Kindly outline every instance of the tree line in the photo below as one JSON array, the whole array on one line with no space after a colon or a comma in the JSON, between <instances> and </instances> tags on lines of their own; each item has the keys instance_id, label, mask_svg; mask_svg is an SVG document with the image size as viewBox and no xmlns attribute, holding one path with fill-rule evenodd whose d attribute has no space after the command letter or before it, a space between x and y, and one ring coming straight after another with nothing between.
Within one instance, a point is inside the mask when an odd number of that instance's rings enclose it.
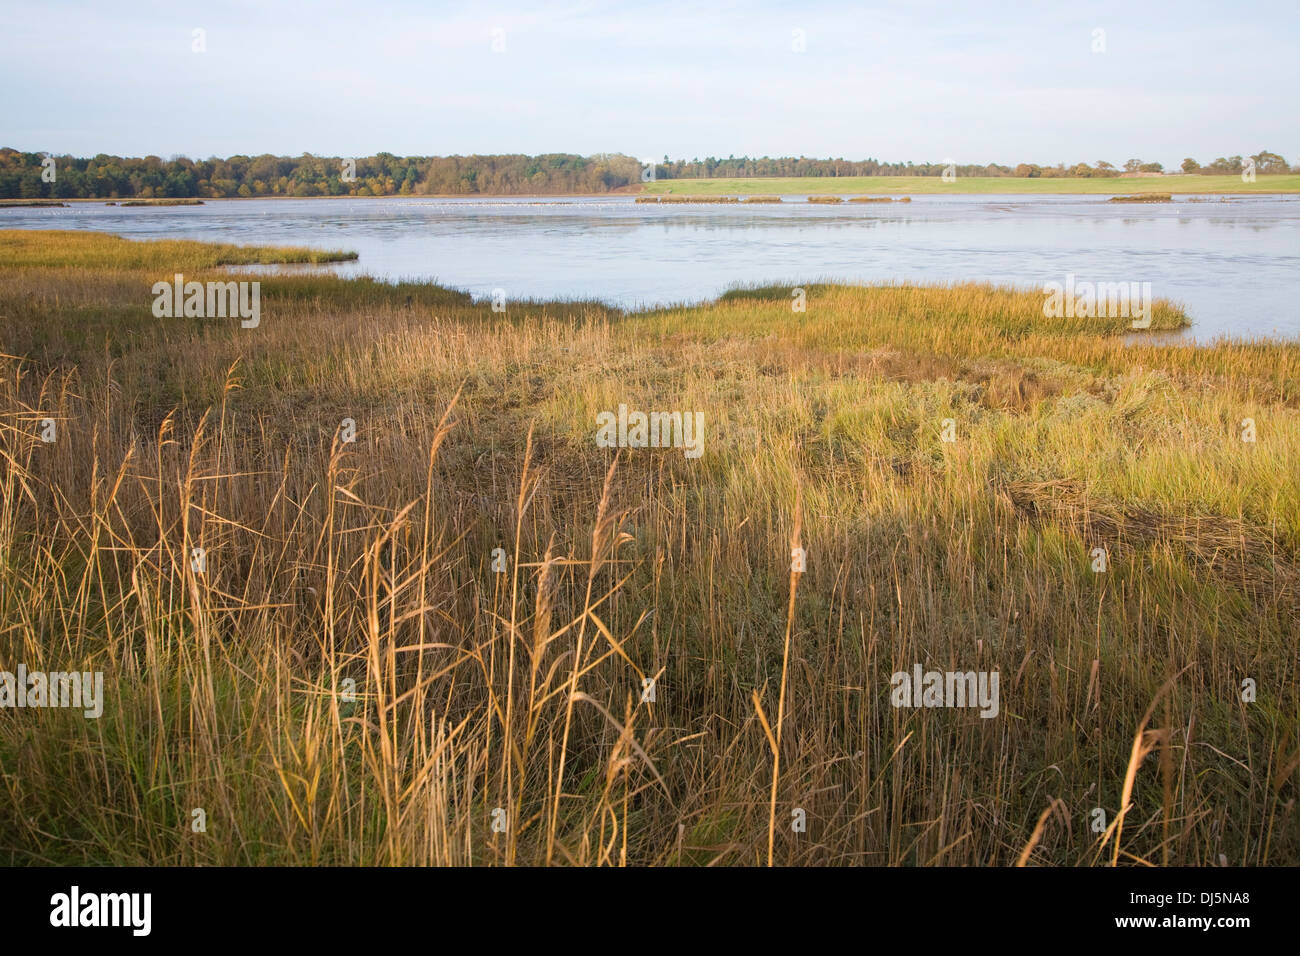
<instances>
[{"instance_id":1,"label":"tree line","mask_svg":"<svg viewBox=\"0 0 1300 956\"><path fill-rule=\"evenodd\" d=\"M878 176L940 176L947 172L964 177L1111 177L1127 172L1163 173L1162 163L1130 159L1119 167L1103 160L1066 166L926 163L888 163L875 160L748 157L669 159L650 164L623 154L478 155L435 157L401 157L386 153L365 157L241 155L201 160L152 156L129 158L101 154L86 159L3 148L0 152L0 199L243 198L280 196L496 195L599 194L627 188L650 179ZM1242 156L1221 157L1204 166L1189 157L1179 167L1186 173L1239 174L1247 167ZM1250 157L1257 174L1300 173L1279 154L1263 151Z\"/></svg>"},{"instance_id":2,"label":"tree line","mask_svg":"<svg viewBox=\"0 0 1300 956\"><path fill-rule=\"evenodd\" d=\"M321 157L307 154L297 157L264 155L194 160L181 156L166 160L159 157L127 158L102 154L89 158L51 155L0 148L0 198L12 199L309 197L322 196L581 194L609 192L641 181L642 164L630 157L618 155L577 156L568 154L425 157L399 157L385 152L369 157Z\"/></svg>"},{"instance_id":3,"label":"tree line","mask_svg":"<svg viewBox=\"0 0 1300 956\"><path fill-rule=\"evenodd\" d=\"M1118 177L1126 173L1164 173L1162 163L1130 159L1119 167L1105 160L1048 166L1022 163L1014 167L999 164L915 163L888 163L870 159L859 161L836 159L731 157L684 160L672 160L665 156L663 162L656 165L656 179L784 177L940 176L947 172L961 177L1090 178ZM1190 157L1181 164L1181 172L1200 174L1239 174L1247 168L1241 156L1217 159L1204 167ZM1257 174L1300 173L1300 165L1290 167L1282 156L1265 150L1251 157Z\"/></svg>"}]
</instances>

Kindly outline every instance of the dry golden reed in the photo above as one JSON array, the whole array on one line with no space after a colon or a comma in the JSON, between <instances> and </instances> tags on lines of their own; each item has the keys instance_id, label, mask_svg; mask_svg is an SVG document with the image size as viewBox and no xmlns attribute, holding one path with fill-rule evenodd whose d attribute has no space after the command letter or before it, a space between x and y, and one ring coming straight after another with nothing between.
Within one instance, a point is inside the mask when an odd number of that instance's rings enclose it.
<instances>
[{"instance_id":1,"label":"dry golden reed","mask_svg":"<svg viewBox=\"0 0 1300 956\"><path fill-rule=\"evenodd\" d=\"M0 861L22 864L931 865L1295 864L1299 859L1300 718L1296 642L1300 627L1300 346L1281 342L1227 342L1200 349L1133 341L1125 320L1042 318L1042 295L979 285L805 286L806 312L793 312L791 286L733 290L710 305L626 313L595 303L509 303L505 313L446 288L305 275L262 275L262 323L153 317L148 289L184 254L197 277L218 276L213 249L135 249L32 233L9 241L0 300L0 667L103 670L107 702L98 721L69 710L0 710ZM595 416L618 405L703 411L706 451L596 447ZM890 706L891 674L923 668L999 672L1001 713ZM1161 301L1152 329L1178 328L1186 317Z\"/></svg>"}]
</instances>

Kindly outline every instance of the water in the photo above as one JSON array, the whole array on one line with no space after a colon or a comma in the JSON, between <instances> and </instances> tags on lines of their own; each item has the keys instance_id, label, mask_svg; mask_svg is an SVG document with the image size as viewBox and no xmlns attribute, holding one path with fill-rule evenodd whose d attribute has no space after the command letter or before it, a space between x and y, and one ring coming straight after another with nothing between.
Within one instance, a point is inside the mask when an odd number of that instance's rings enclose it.
<instances>
[{"instance_id":1,"label":"water","mask_svg":"<svg viewBox=\"0 0 1300 956\"><path fill-rule=\"evenodd\" d=\"M1080 282L1150 281L1153 295L1184 304L1194 324L1184 339L1206 341L1222 335L1300 338L1300 196L1251 196L1156 204L1109 204L1104 196L915 195L910 203L811 205L792 195L779 205L636 205L631 197L459 199L396 197L368 199L208 201L201 207L124 208L88 203L62 208L0 208L0 228L95 229L135 238L185 238L246 244L287 244L358 251L360 261L329 267L338 274L432 280L488 298L499 287L510 298L595 298L627 308L704 301L739 283L980 280L1035 289L1073 273Z\"/></svg>"}]
</instances>

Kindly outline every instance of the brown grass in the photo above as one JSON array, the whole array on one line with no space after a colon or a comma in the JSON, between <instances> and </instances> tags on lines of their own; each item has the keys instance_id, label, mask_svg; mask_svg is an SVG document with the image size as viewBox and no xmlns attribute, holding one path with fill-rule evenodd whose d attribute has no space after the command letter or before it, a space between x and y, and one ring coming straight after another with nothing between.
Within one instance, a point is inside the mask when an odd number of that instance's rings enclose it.
<instances>
[{"instance_id":1,"label":"brown grass","mask_svg":"<svg viewBox=\"0 0 1300 956\"><path fill-rule=\"evenodd\" d=\"M1108 200L1109 202L1130 203L1159 203L1172 201L1172 194L1166 193L1145 193L1143 194L1113 196Z\"/></svg>"},{"instance_id":2,"label":"brown grass","mask_svg":"<svg viewBox=\"0 0 1300 956\"><path fill-rule=\"evenodd\" d=\"M220 864L893 865L1291 864L1300 860L1296 573L1300 560L1300 350L1294 344L1237 342L1199 349L1123 344L1126 321L1043 320L1042 296L980 286L807 286L807 312L792 313L789 287L735 290L711 305L628 314L589 303L510 304L504 316L451 290L309 277L264 277L262 325L151 316L153 267L6 266L0 304L0 668L103 669L108 701L99 721L70 710L0 710L0 855L8 862ZM1001 713L890 706L890 676L914 667L1000 673ZM705 412L706 452L596 446L595 415L618 407ZM1177 326L1182 313L1159 302L1153 328ZM1258 423L1257 443L1239 440L1244 417ZM1094 547L1109 553L1106 573L1089 569ZM191 832L193 809L207 810L207 833ZM806 571L794 571L791 548L806 549ZM1259 698L1243 702L1242 679L1255 680Z\"/></svg>"}]
</instances>

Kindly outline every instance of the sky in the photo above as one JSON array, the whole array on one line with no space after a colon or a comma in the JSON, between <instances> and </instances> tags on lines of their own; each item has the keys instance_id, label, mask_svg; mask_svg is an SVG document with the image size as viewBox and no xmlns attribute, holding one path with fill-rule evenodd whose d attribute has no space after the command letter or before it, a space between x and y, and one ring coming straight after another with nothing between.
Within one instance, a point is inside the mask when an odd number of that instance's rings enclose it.
<instances>
[{"instance_id":1,"label":"sky","mask_svg":"<svg viewBox=\"0 0 1300 956\"><path fill-rule=\"evenodd\" d=\"M0 0L0 146L57 154L142 156L323 155L618 152L646 159L771 155L985 164L1157 161L1174 168L1187 156L1201 161L1268 150L1300 163L1300 2L1071 2L1003 0L888 3L669 2L453 3L238 0L231 2L62 2L58 0Z\"/></svg>"}]
</instances>

